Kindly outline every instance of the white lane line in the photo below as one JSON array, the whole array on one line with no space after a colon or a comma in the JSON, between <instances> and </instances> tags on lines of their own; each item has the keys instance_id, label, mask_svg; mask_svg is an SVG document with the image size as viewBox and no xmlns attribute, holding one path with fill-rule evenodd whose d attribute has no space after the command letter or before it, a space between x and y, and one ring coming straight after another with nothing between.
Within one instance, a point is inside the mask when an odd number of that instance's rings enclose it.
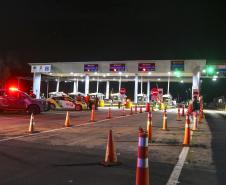
<instances>
[{"instance_id":1,"label":"white lane line","mask_svg":"<svg viewBox=\"0 0 226 185\"><path fill-rule=\"evenodd\" d=\"M88 125L90 125L103 122L108 121L115 119L117 119L125 117L131 116L133 115L127 115L125 116L114 117L111 119L106 119L94 122L88 122L83 124L75 125L71 126L73 127L64 127L56 129L49 130L36 133L25 135L18 136L14 137L4 138L6 139L1 139L0 142L1 143L5 141L7 141L23 138L28 137L32 137L43 134L48 133L54 132L66 129L68 129L76 127L80 127ZM132 114L135 115L137 114Z\"/></svg>"},{"instance_id":2,"label":"white lane line","mask_svg":"<svg viewBox=\"0 0 226 185\"><path fill-rule=\"evenodd\" d=\"M190 147L188 146L185 147L184 146L179 156L179 158L175 166L174 167L174 168L166 185L176 185L180 183L179 181L178 181L183 167L189 151ZM192 129L191 131L191 136L190 141L191 143L193 133Z\"/></svg>"}]
</instances>

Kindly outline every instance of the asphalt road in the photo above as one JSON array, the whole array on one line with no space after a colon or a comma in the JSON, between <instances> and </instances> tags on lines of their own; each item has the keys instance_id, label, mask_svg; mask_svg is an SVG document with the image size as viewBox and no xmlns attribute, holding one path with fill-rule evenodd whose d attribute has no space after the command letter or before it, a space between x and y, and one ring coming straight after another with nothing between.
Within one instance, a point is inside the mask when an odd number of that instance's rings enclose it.
<instances>
[{"instance_id":1,"label":"asphalt road","mask_svg":"<svg viewBox=\"0 0 226 185\"><path fill-rule=\"evenodd\" d=\"M138 127L146 128L147 113L129 115L129 109L126 117L120 117L121 112L117 110L113 110L113 119L106 120L107 110L99 110L95 113L97 122L93 123L89 123L90 115L90 111L80 112L70 112L72 127L68 128L64 128L65 112L49 112L35 116L35 130L38 132L32 135L27 133L30 118L27 114L7 113L0 114L0 185L44 185L48 184L61 185L73 184L78 185L116 185L131 185L135 184L135 177L137 154ZM169 178L177 161L182 148L181 144L183 139L184 129L184 116L182 121L176 121L176 113L172 112L168 112L168 123L169 131L162 131L162 112L158 111L153 113L153 143L149 144L149 154L150 184L157 185L165 185ZM113 134L118 160L123 163L119 166L106 168L100 165L100 162L104 160L107 138L109 129L113 129ZM207 124L202 124L199 132L193 136L192 150L196 153L206 151L210 148L208 144L202 144L209 139ZM180 180L182 184L186 184L189 170L190 165L185 165ZM198 158L206 158L209 163L208 154L206 157L194 156ZM191 160L189 155L187 161Z\"/></svg>"},{"instance_id":2,"label":"asphalt road","mask_svg":"<svg viewBox=\"0 0 226 185\"><path fill-rule=\"evenodd\" d=\"M50 112L35 116L35 130L39 132L35 135L29 135L27 132L29 121L29 116L23 114L9 113L2 114L0 125L1 129L0 136L0 184L5 185L23 185L27 184L32 185L48 184L61 185L67 184L90 185L118 184L122 185L135 183L135 178L137 150L137 134L139 126L146 127L146 119L147 115L145 113L124 117L119 117L121 113L117 110L113 110L113 117L116 119L106 120L107 110L100 110L96 112L96 123L89 123L90 112L71 112L71 122L74 126L70 128L63 127L66 112ZM150 165L150 178L152 184L161 185L166 184L169 177L176 162L182 147L171 143L177 144L181 142L183 135L183 128L174 121L176 115L170 114L168 116L172 123L168 122L172 130L167 132L161 131L162 117L162 112L155 112L153 115L153 138L154 142L150 147L149 155ZM113 134L117 150L118 160L123 164L119 166L108 168L98 165L104 159L107 137L109 129L113 129ZM11 139L13 137L18 137L20 138ZM167 152L172 149L172 152ZM2 139L8 139L8 141Z\"/></svg>"},{"instance_id":3,"label":"asphalt road","mask_svg":"<svg viewBox=\"0 0 226 185\"><path fill-rule=\"evenodd\" d=\"M199 130L193 134L193 145L190 149L186 162L179 180L180 183L184 185L197 185L201 184L210 185L226 185L226 157L225 159L226 153L226 118L225 113L216 111L206 111L206 123L199 124Z\"/></svg>"}]
</instances>

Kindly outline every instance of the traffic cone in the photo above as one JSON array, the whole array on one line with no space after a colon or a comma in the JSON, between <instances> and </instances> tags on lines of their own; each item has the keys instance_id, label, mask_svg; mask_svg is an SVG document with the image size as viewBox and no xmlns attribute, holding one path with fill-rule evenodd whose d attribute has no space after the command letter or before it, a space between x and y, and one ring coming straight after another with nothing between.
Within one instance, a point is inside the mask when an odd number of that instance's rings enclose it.
<instances>
[{"instance_id":1,"label":"traffic cone","mask_svg":"<svg viewBox=\"0 0 226 185\"><path fill-rule=\"evenodd\" d=\"M182 109L182 115L180 115L184 117L185 115L184 109L185 107L183 104Z\"/></svg>"},{"instance_id":2,"label":"traffic cone","mask_svg":"<svg viewBox=\"0 0 226 185\"><path fill-rule=\"evenodd\" d=\"M135 105L135 111L134 111L136 115L138 113L137 109L137 105Z\"/></svg>"},{"instance_id":3,"label":"traffic cone","mask_svg":"<svg viewBox=\"0 0 226 185\"><path fill-rule=\"evenodd\" d=\"M147 133L142 130L144 129L139 129L139 133L138 150L137 164L136 173L136 185L149 185L149 172L148 155L148 138Z\"/></svg>"},{"instance_id":4,"label":"traffic cone","mask_svg":"<svg viewBox=\"0 0 226 185\"><path fill-rule=\"evenodd\" d=\"M133 109L131 105L130 110L130 115L134 114L133 113Z\"/></svg>"},{"instance_id":5,"label":"traffic cone","mask_svg":"<svg viewBox=\"0 0 226 185\"><path fill-rule=\"evenodd\" d=\"M29 129L29 133L34 133L34 127L35 123L34 120L34 116L32 112L30 119Z\"/></svg>"},{"instance_id":6,"label":"traffic cone","mask_svg":"<svg viewBox=\"0 0 226 185\"><path fill-rule=\"evenodd\" d=\"M146 105L145 110L146 112L150 112L150 103L147 102Z\"/></svg>"},{"instance_id":7,"label":"traffic cone","mask_svg":"<svg viewBox=\"0 0 226 185\"><path fill-rule=\"evenodd\" d=\"M193 112L193 126L192 131L197 131L198 130L197 125L197 113L195 112Z\"/></svg>"},{"instance_id":8,"label":"traffic cone","mask_svg":"<svg viewBox=\"0 0 226 185\"><path fill-rule=\"evenodd\" d=\"M90 122L95 122L95 105L93 103L91 113Z\"/></svg>"},{"instance_id":9,"label":"traffic cone","mask_svg":"<svg viewBox=\"0 0 226 185\"><path fill-rule=\"evenodd\" d=\"M109 130L107 145L106 150L105 156L105 160L102 162L100 163L103 165L107 167L112 166L118 165L121 164L121 163L117 161L117 157L114 145L112 134L112 130Z\"/></svg>"},{"instance_id":10,"label":"traffic cone","mask_svg":"<svg viewBox=\"0 0 226 185\"><path fill-rule=\"evenodd\" d=\"M152 113L150 112L148 112L147 125L147 127L148 139L150 143L152 139Z\"/></svg>"},{"instance_id":11,"label":"traffic cone","mask_svg":"<svg viewBox=\"0 0 226 185\"><path fill-rule=\"evenodd\" d=\"M126 116L125 109L123 105L121 116Z\"/></svg>"},{"instance_id":12,"label":"traffic cone","mask_svg":"<svg viewBox=\"0 0 226 185\"><path fill-rule=\"evenodd\" d=\"M189 114L187 111L186 117L185 130L184 137L183 146L189 146L190 144L190 123Z\"/></svg>"},{"instance_id":13,"label":"traffic cone","mask_svg":"<svg viewBox=\"0 0 226 185\"><path fill-rule=\"evenodd\" d=\"M178 111L176 121L181 121L180 116L180 107L178 105Z\"/></svg>"},{"instance_id":14,"label":"traffic cone","mask_svg":"<svg viewBox=\"0 0 226 185\"><path fill-rule=\"evenodd\" d=\"M69 112L67 110L65 122L65 127L70 127L71 126L70 123L70 119Z\"/></svg>"},{"instance_id":15,"label":"traffic cone","mask_svg":"<svg viewBox=\"0 0 226 185\"><path fill-rule=\"evenodd\" d=\"M163 125L162 130L164 130L168 131L167 122L167 113L165 109L163 116Z\"/></svg>"},{"instance_id":16,"label":"traffic cone","mask_svg":"<svg viewBox=\"0 0 226 185\"><path fill-rule=\"evenodd\" d=\"M105 118L110 119L112 118L112 114L111 109L110 107L108 110L108 116Z\"/></svg>"},{"instance_id":17,"label":"traffic cone","mask_svg":"<svg viewBox=\"0 0 226 185\"><path fill-rule=\"evenodd\" d=\"M142 106L140 106L140 110L139 113L142 113Z\"/></svg>"}]
</instances>

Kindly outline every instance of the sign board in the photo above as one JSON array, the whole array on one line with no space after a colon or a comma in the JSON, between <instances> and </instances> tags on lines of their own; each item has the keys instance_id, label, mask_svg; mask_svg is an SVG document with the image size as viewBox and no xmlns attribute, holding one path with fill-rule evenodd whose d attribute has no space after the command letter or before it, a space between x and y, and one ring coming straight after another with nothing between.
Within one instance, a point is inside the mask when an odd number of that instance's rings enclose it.
<instances>
[{"instance_id":1,"label":"sign board","mask_svg":"<svg viewBox=\"0 0 226 185\"><path fill-rule=\"evenodd\" d=\"M192 97L194 98L195 96L198 97L199 97L199 90L197 89L193 89L193 93Z\"/></svg>"},{"instance_id":2,"label":"sign board","mask_svg":"<svg viewBox=\"0 0 226 185\"><path fill-rule=\"evenodd\" d=\"M151 91L151 100L156 101L160 101L158 100L162 101L163 97L162 99L163 95L163 89L161 88L152 88Z\"/></svg>"},{"instance_id":3,"label":"sign board","mask_svg":"<svg viewBox=\"0 0 226 185\"><path fill-rule=\"evenodd\" d=\"M184 71L184 61L171 61L171 71Z\"/></svg>"},{"instance_id":4,"label":"sign board","mask_svg":"<svg viewBox=\"0 0 226 185\"><path fill-rule=\"evenodd\" d=\"M158 88L152 88L151 91L151 100L156 101L157 101L158 93Z\"/></svg>"},{"instance_id":5,"label":"sign board","mask_svg":"<svg viewBox=\"0 0 226 185\"><path fill-rule=\"evenodd\" d=\"M84 72L97 72L98 70L98 64L84 64Z\"/></svg>"},{"instance_id":6,"label":"sign board","mask_svg":"<svg viewBox=\"0 0 226 185\"><path fill-rule=\"evenodd\" d=\"M226 65L218 65L216 66L217 68L217 72L219 72L219 76L226 76Z\"/></svg>"},{"instance_id":7,"label":"sign board","mask_svg":"<svg viewBox=\"0 0 226 185\"><path fill-rule=\"evenodd\" d=\"M112 72L116 72L121 71L121 72L125 71L126 66L124 65L126 64L110 64L110 71Z\"/></svg>"},{"instance_id":8,"label":"sign board","mask_svg":"<svg viewBox=\"0 0 226 185\"><path fill-rule=\"evenodd\" d=\"M155 63L139 63L138 66L138 71L148 72L151 71L155 71Z\"/></svg>"},{"instance_id":9,"label":"sign board","mask_svg":"<svg viewBox=\"0 0 226 185\"><path fill-rule=\"evenodd\" d=\"M38 72L41 73L47 73L51 72L51 65L32 65L31 68L31 72L34 73Z\"/></svg>"},{"instance_id":10,"label":"sign board","mask_svg":"<svg viewBox=\"0 0 226 185\"><path fill-rule=\"evenodd\" d=\"M125 94L126 93L126 89L125 88L121 88L120 90L120 94Z\"/></svg>"}]
</instances>

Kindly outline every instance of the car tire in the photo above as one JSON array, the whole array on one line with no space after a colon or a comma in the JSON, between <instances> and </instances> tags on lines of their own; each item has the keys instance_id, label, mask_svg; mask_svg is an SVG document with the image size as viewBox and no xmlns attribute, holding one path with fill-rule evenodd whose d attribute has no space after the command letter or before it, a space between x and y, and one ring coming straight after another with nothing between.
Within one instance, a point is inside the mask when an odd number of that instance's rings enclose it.
<instances>
[{"instance_id":1,"label":"car tire","mask_svg":"<svg viewBox=\"0 0 226 185\"><path fill-rule=\"evenodd\" d=\"M78 104L76 105L75 106L75 110L77 111L81 111L82 110L82 106Z\"/></svg>"},{"instance_id":2,"label":"car tire","mask_svg":"<svg viewBox=\"0 0 226 185\"><path fill-rule=\"evenodd\" d=\"M39 114L40 112L40 108L36 105L30 105L27 110L28 113L30 114L34 113L32 114Z\"/></svg>"}]
</instances>

